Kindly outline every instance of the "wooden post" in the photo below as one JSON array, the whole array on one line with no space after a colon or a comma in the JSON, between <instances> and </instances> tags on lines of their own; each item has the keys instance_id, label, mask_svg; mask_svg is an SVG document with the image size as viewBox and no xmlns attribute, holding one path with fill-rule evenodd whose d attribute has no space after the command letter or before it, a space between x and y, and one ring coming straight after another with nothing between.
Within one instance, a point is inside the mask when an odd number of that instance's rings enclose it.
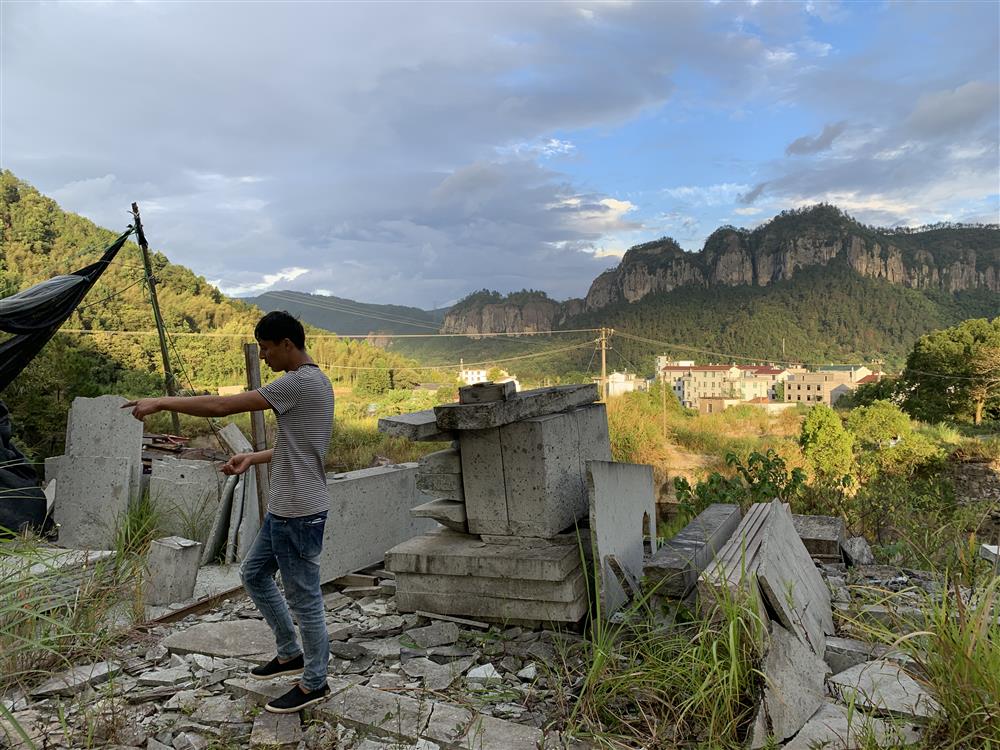
<instances>
[{"instance_id":1,"label":"wooden post","mask_svg":"<svg viewBox=\"0 0 1000 750\"><path fill-rule=\"evenodd\" d=\"M154 316L154 321L157 328L164 370L166 391L168 396L175 396L177 392L176 382L170 364L165 329L159 307L156 291L156 279L152 272L147 241L144 234L137 203L133 201L131 205L137 241L140 248ZM172 411L171 416L174 433L180 435L179 418L177 412Z\"/></svg>"},{"instance_id":2,"label":"wooden post","mask_svg":"<svg viewBox=\"0 0 1000 750\"><path fill-rule=\"evenodd\" d=\"M257 343L245 343L244 348L248 390L257 390L261 385L259 352ZM256 471L259 518L262 526L266 509L269 481L268 464L258 464L254 467ZM251 440L255 451L261 451L266 449L266 436L264 414L260 411L254 411L250 413L251 423Z\"/></svg>"}]
</instances>

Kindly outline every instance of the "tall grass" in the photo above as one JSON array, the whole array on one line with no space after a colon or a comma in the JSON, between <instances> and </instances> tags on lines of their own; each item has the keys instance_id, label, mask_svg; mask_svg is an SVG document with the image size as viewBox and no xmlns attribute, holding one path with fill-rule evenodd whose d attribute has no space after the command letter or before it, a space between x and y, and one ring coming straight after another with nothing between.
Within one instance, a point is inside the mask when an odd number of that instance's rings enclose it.
<instances>
[{"instance_id":1,"label":"tall grass","mask_svg":"<svg viewBox=\"0 0 1000 750\"><path fill-rule=\"evenodd\" d=\"M753 602L739 593L723 591L707 615L686 625L663 628L660 617L642 601L632 607L618 626L595 618L588 638L582 645L582 674L568 667L562 683L579 686L573 699L566 698L566 731L610 748L672 748L694 742L708 742L712 748L740 747L753 719L763 678L760 666L764 651L765 625ZM671 618L685 618L684 611L671 613Z\"/></svg>"},{"instance_id":2,"label":"tall grass","mask_svg":"<svg viewBox=\"0 0 1000 750\"><path fill-rule=\"evenodd\" d=\"M991 575L984 584L972 589L962 587L957 576L945 576L945 585L937 596L922 592L919 621L886 625L852 622L852 626L870 640L882 642L910 657L910 675L923 685L938 703L940 710L930 721L924 732L923 747L945 750L1000 747L1000 626L997 619L1000 611L1000 578ZM887 603L902 594L886 592ZM909 633L899 637L900 631Z\"/></svg>"}]
</instances>

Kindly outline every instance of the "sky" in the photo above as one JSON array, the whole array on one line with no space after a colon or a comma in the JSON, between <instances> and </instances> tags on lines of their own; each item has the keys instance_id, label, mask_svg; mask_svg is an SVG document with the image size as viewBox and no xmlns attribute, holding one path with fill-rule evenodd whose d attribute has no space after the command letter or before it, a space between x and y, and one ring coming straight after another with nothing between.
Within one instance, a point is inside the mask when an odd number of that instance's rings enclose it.
<instances>
[{"instance_id":1,"label":"sky","mask_svg":"<svg viewBox=\"0 0 1000 750\"><path fill-rule=\"evenodd\" d=\"M286 289L428 308L445 306L478 289L541 289L558 299L584 296L591 281L635 244L668 235L693 252L721 224L754 227L784 209L830 201L865 223L887 226L1000 221L1000 10L998 2L453 2L5 2L0 3L0 164L71 210L115 231L125 228L130 202L138 201L151 245L234 296Z\"/></svg>"}]
</instances>

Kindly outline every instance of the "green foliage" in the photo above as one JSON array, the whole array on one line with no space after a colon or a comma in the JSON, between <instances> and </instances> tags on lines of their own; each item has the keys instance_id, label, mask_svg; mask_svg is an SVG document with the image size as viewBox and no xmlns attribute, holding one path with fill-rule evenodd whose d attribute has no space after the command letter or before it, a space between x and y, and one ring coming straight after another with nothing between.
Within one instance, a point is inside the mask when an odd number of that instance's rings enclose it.
<instances>
[{"instance_id":1,"label":"green foliage","mask_svg":"<svg viewBox=\"0 0 1000 750\"><path fill-rule=\"evenodd\" d=\"M809 411L803 423L800 439L800 445L817 478L824 483L842 483L845 477L849 477L853 467L853 437L844 427L836 413L829 407L823 404L818 404Z\"/></svg>"},{"instance_id":2,"label":"green foliage","mask_svg":"<svg viewBox=\"0 0 1000 750\"><path fill-rule=\"evenodd\" d=\"M913 430L909 417L895 404L882 400L876 400L869 406L861 406L852 410L847 419L847 427L854 435L857 442L865 447L888 447L891 441L909 436Z\"/></svg>"},{"instance_id":3,"label":"green foliage","mask_svg":"<svg viewBox=\"0 0 1000 750\"><path fill-rule=\"evenodd\" d=\"M735 470L735 475L728 477L715 471L705 480L693 487L685 477L676 477L674 483L681 514L686 518L692 518L713 503L738 503L744 511L753 503L769 502L775 499L790 503L801 497L805 487L806 475L799 467L788 471L784 459L773 450L769 449L764 453L752 452L744 463L733 452L726 455L726 464Z\"/></svg>"},{"instance_id":4,"label":"green foliage","mask_svg":"<svg viewBox=\"0 0 1000 750\"><path fill-rule=\"evenodd\" d=\"M375 369L373 370L363 370L357 377L354 384L354 389L359 395L370 396L376 396L385 394L393 387L388 369Z\"/></svg>"},{"instance_id":5,"label":"green foliage","mask_svg":"<svg viewBox=\"0 0 1000 750\"><path fill-rule=\"evenodd\" d=\"M11 409L17 444L36 460L61 452L68 407L74 397L113 393L134 397L163 394L162 365L155 333L113 334L117 331L153 331L154 327L145 284L136 284L143 276L140 250L128 242L65 327L84 330L90 334L57 334L26 370L0 395ZM250 342L259 311L243 303L225 298L219 291L186 268L169 263L164 253L152 252L151 261L157 280L160 305L170 340L170 356L181 386L193 393L214 391L218 386L245 383L246 375L241 342ZM57 204L6 170L0 172L0 297L94 261L118 234L98 227L84 218L61 211ZM336 384L352 385L366 366L393 367L400 383L416 383L411 361L365 342L318 336L315 328L307 327L308 351ZM265 381L277 375L264 371Z\"/></svg>"},{"instance_id":6,"label":"green foliage","mask_svg":"<svg viewBox=\"0 0 1000 750\"><path fill-rule=\"evenodd\" d=\"M1000 316L991 320L984 319L966 320L955 326L927 334L919 339L907 359L903 375L906 410L913 416L924 421L954 420L979 422L984 418L1000 418Z\"/></svg>"}]
</instances>

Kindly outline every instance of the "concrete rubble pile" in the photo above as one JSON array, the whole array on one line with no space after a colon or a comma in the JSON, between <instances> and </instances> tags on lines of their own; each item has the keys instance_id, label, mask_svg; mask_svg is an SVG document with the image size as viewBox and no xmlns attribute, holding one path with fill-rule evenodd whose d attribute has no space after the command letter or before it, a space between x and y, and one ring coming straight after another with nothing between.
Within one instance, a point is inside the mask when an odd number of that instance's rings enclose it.
<instances>
[{"instance_id":1,"label":"concrete rubble pile","mask_svg":"<svg viewBox=\"0 0 1000 750\"><path fill-rule=\"evenodd\" d=\"M289 679L251 680L247 671L273 657L273 636L252 603L241 597L224 601L212 611L148 628L148 637L130 642L105 661L76 664L26 691L2 696L3 706L38 747L79 747L89 738L91 746L149 750L224 747L367 750L563 750L587 747L544 728L556 711L560 692L545 666L555 663L557 652L578 661L572 636L473 622L457 623L396 611L392 596L385 593L355 599L333 590L324 598L331 637L330 699L300 715L273 715L260 710L263 703L288 689ZM27 750L29 746L0 716L0 746Z\"/></svg>"},{"instance_id":2,"label":"concrete rubble pile","mask_svg":"<svg viewBox=\"0 0 1000 750\"><path fill-rule=\"evenodd\" d=\"M900 621L901 609L858 601L855 592L901 590L915 585L929 587L931 582L910 578L893 568L869 564L875 561L864 538L847 539L842 519L823 516L795 516L779 501L751 505L744 517L736 505L715 504L708 507L645 562L644 586L657 602L686 601L710 618L720 595L749 597L767 625L766 652L762 669L766 681L747 746L757 749L775 742L786 750L804 750L829 743L829 747L857 747L867 733L881 743L912 742L919 735L919 727L937 708L933 699L910 674L915 666L897 652L837 634L835 616L850 621L878 620L883 624Z\"/></svg>"},{"instance_id":3,"label":"concrete rubble pile","mask_svg":"<svg viewBox=\"0 0 1000 750\"><path fill-rule=\"evenodd\" d=\"M640 578L644 537L653 535L654 503L651 467L612 464L606 412L593 385L551 387L516 394L512 383L484 383L459 389L460 403L380 420L379 430L414 440L452 441L451 447L423 458L418 466L417 487L433 499L411 510L415 517L435 519L443 527L389 548L385 556L386 569L395 575L397 607L404 612L422 611L513 623L559 622L574 623L586 616L590 601L584 558L598 544L600 587L611 611L625 601L619 576ZM615 532L618 524L628 528L623 534ZM627 571L611 571L612 562Z\"/></svg>"}]
</instances>

